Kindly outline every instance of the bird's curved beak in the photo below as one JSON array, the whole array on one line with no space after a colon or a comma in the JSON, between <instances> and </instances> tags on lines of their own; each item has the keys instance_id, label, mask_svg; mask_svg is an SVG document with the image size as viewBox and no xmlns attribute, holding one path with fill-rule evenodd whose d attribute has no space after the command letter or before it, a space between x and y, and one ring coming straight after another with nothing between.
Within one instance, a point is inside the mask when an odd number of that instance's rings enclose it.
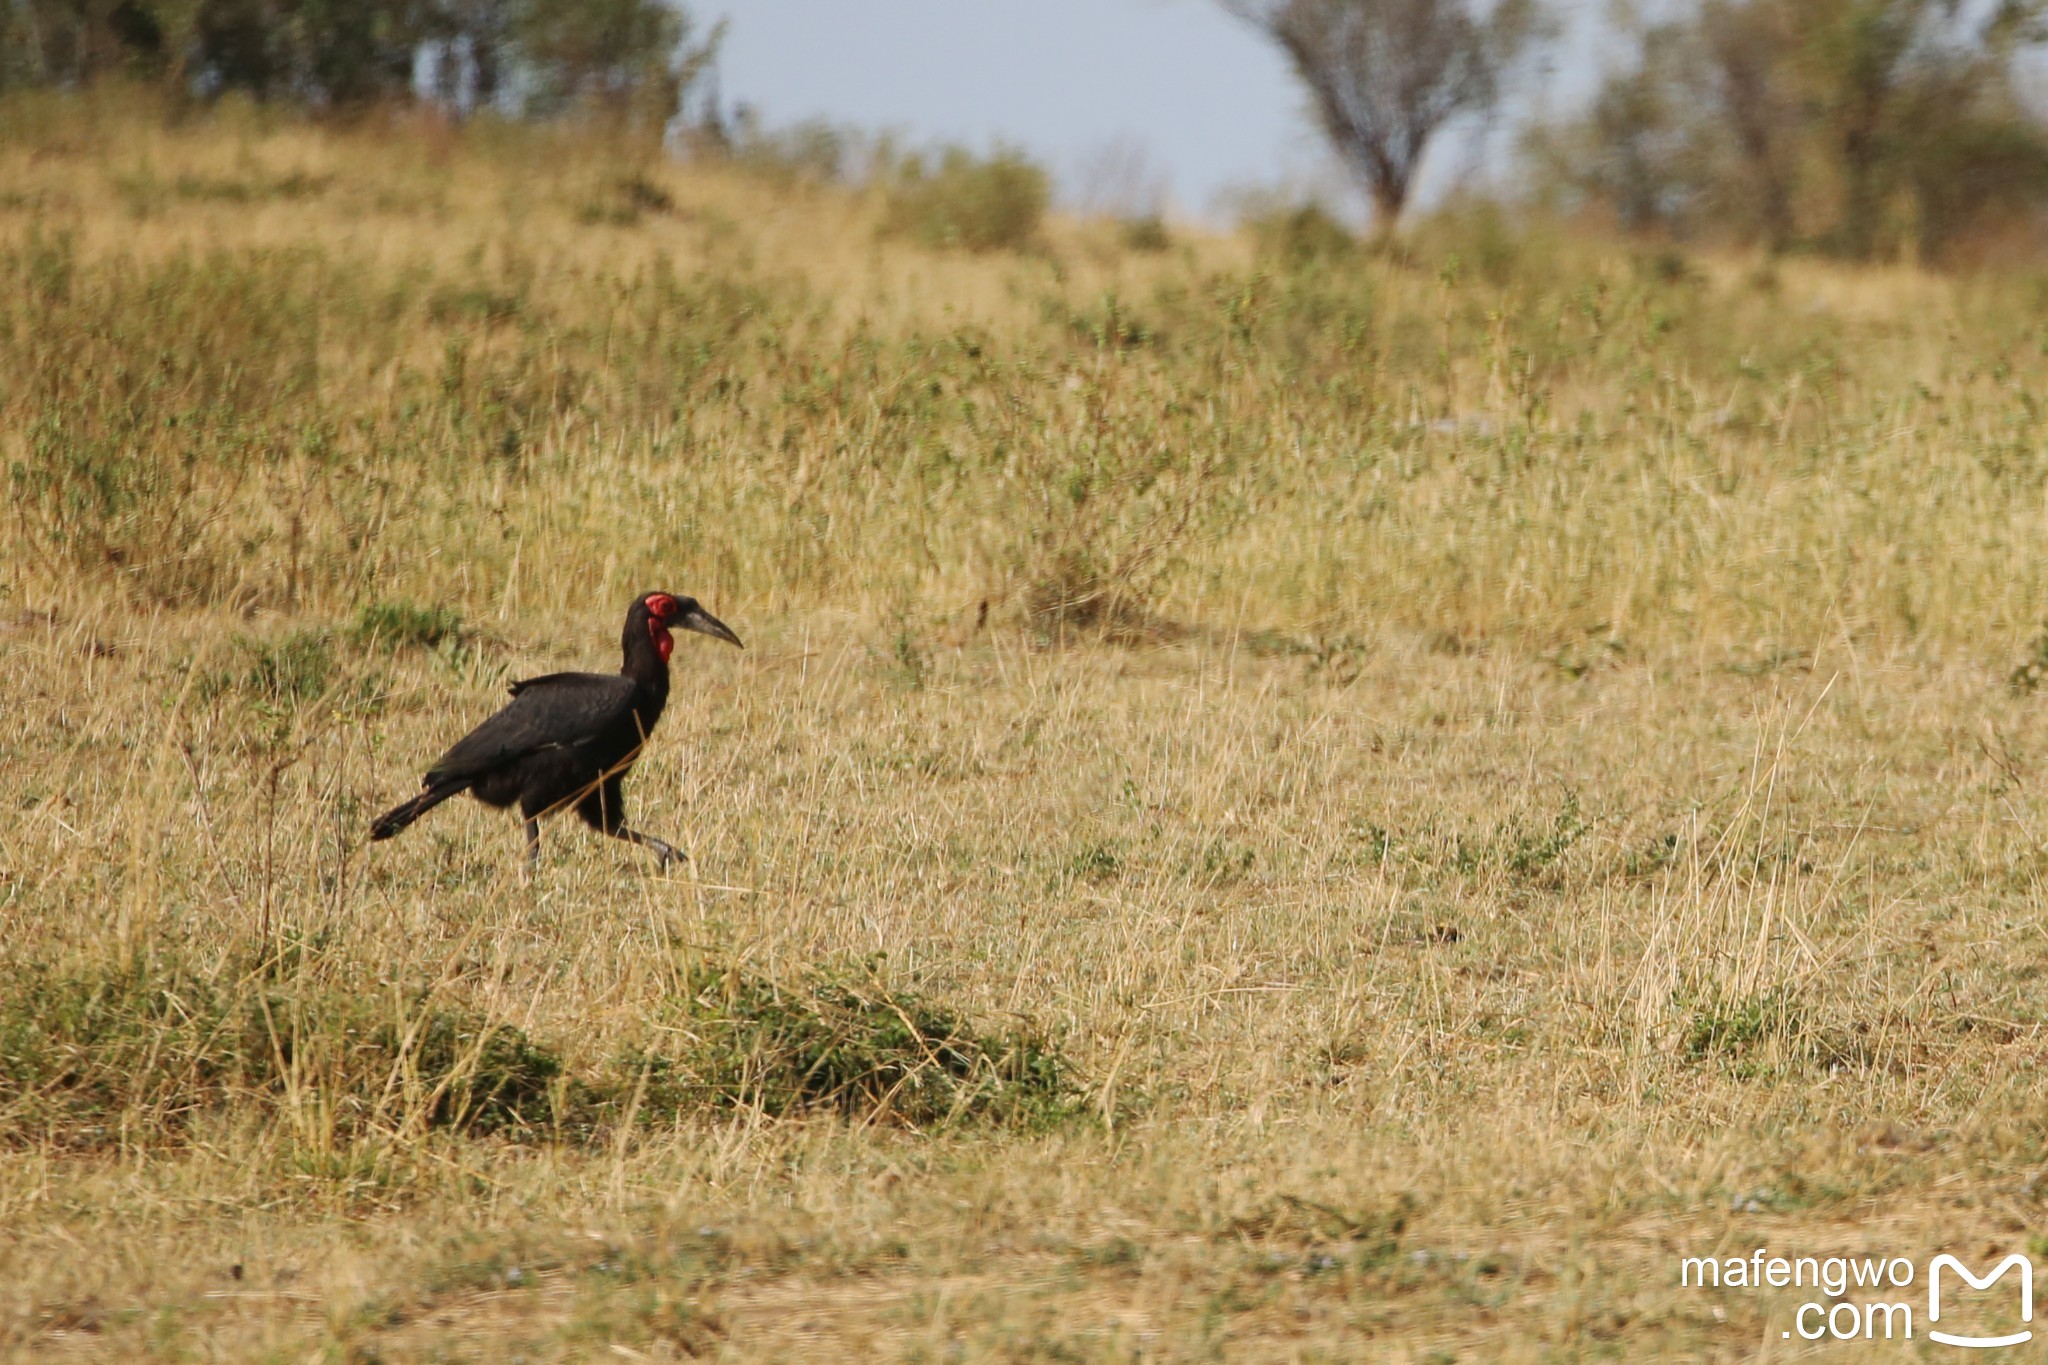
<instances>
[{"instance_id":1,"label":"bird's curved beak","mask_svg":"<svg viewBox=\"0 0 2048 1365\"><path fill-rule=\"evenodd\" d=\"M681 617L677 624L685 629L705 634L743 649L743 643L730 628L699 606Z\"/></svg>"}]
</instances>

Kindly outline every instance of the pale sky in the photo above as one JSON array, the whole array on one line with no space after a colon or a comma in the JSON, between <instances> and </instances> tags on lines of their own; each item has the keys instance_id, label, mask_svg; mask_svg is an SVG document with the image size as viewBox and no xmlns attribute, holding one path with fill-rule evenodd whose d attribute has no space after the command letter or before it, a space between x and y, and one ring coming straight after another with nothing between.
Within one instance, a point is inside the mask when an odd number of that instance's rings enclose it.
<instances>
[{"instance_id":1,"label":"pale sky","mask_svg":"<svg viewBox=\"0 0 2048 1365\"><path fill-rule=\"evenodd\" d=\"M693 13L732 21L719 71L725 99L754 105L771 126L817 117L870 130L896 129L917 142L952 140L983 150L998 138L1022 147L1053 170L1068 201L1082 198L1105 164L1131 160L1130 148L1167 183L1172 209L1184 215L1214 216L1222 194L1235 188L1332 186L1340 181L1284 60L1271 44L1209 0L697 0ZM1422 195L1492 163L1466 139L1445 139L1425 166ZM1582 39L1559 44L1567 79L1546 76L1544 97L1587 84L1593 66ZM1568 0L1559 9L1587 10L1587 0Z\"/></svg>"}]
</instances>

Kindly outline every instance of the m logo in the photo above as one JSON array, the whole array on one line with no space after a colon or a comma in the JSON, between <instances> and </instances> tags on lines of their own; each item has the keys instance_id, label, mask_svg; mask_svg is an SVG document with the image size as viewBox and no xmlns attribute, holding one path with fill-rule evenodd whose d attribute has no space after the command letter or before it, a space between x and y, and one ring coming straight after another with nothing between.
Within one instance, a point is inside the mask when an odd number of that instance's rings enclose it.
<instances>
[{"instance_id":1,"label":"m logo","mask_svg":"<svg viewBox=\"0 0 2048 1365\"><path fill-rule=\"evenodd\" d=\"M2009 1270L2018 1269L2021 1289L2021 1322L2031 1323L2033 1302L2031 1261L2024 1255L2015 1253L1999 1263L1986 1275L1980 1278L1955 1257L1947 1254L1936 1256L1928 1271L1929 1323L1940 1321L1942 1274L1944 1267L1951 1269L1974 1289L1988 1289ZM1978 1337L1954 1335L1930 1328L1929 1337L1936 1342L1959 1347L1992 1348L2016 1345L2029 1341L2033 1334L2030 1328L1999 1337Z\"/></svg>"}]
</instances>

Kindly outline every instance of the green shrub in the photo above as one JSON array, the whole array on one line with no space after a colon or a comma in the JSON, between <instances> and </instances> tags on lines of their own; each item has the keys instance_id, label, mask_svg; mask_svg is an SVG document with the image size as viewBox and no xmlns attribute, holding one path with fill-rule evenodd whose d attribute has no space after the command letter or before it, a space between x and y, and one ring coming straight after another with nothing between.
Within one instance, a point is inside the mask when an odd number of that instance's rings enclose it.
<instances>
[{"instance_id":1,"label":"green shrub","mask_svg":"<svg viewBox=\"0 0 2048 1365\"><path fill-rule=\"evenodd\" d=\"M1288 207L1275 208L1249 216L1242 225L1250 233L1261 256L1272 258L1290 267L1345 259L1358 253L1358 240L1323 205L1312 202Z\"/></svg>"},{"instance_id":2,"label":"green shrub","mask_svg":"<svg viewBox=\"0 0 2048 1365\"><path fill-rule=\"evenodd\" d=\"M578 221L587 225L626 227L637 225L647 214L667 215L676 211L674 201L667 191L644 174L634 173L612 177L604 181L576 206L575 215Z\"/></svg>"},{"instance_id":3,"label":"green shrub","mask_svg":"<svg viewBox=\"0 0 2048 1365\"><path fill-rule=\"evenodd\" d=\"M874 981L824 969L789 987L741 971L706 966L690 975L685 996L675 1002L676 1024L662 1036L684 1040L632 1054L625 1068L642 1076L643 1105L653 1113L674 1114L704 1107L752 1107L778 1115L820 1110L923 1127L975 1118L1032 1126L1066 1115L1074 1095L1067 1065L1052 1045L1026 1032L979 1032L952 1011Z\"/></svg>"},{"instance_id":4,"label":"green shrub","mask_svg":"<svg viewBox=\"0 0 2048 1365\"><path fill-rule=\"evenodd\" d=\"M328 689L335 669L331 646L324 635L315 631L296 631L276 641L264 642L247 641L242 645L250 657L249 668L243 679L244 689L269 702L284 705L314 700Z\"/></svg>"},{"instance_id":5,"label":"green shrub","mask_svg":"<svg viewBox=\"0 0 2048 1365\"><path fill-rule=\"evenodd\" d=\"M939 154L935 165L915 154L900 162L887 177L884 229L936 247L983 251L1022 248L1035 240L1050 198L1050 182L1044 170L1013 149L999 147L984 159L962 148L949 146Z\"/></svg>"},{"instance_id":6,"label":"green shrub","mask_svg":"<svg viewBox=\"0 0 2048 1365\"><path fill-rule=\"evenodd\" d=\"M733 164L778 185L802 183L833 184L846 180L872 141L856 131L814 118L780 129L766 129L756 120L743 120L727 153Z\"/></svg>"},{"instance_id":7,"label":"green shrub","mask_svg":"<svg viewBox=\"0 0 2048 1365\"><path fill-rule=\"evenodd\" d=\"M358 643L390 649L410 647L431 649L462 637L462 617L451 608L419 606L403 599L369 603L359 609L351 628L351 634Z\"/></svg>"},{"instance_id":8,"label":"green shrub","mask_svg":"<svg viewBox=\"0 0 2048 1365\"><path fill-rule=\"evenodd\" d=\"M325 633L317 630L298 630L273 639L238 637L234 643L239 665L206 673L197 680L197 693L201 700L238 693L259 707L287 711L325 695L335 677L335 661L331 644Z\"/></svg>"},{"instance_id":9,"label":"green shrub","mask_svg":"<svg viewBox=\"0 0 2048 1365\"><path fill-rule=\"evenodd\" d=\"M1119 237L1126 250L1144 253L1156 253L1168 250L1172 244L1172 239L1163 219L1157 213L1123 220L1119 226Z\"/></svg>"}]
</instances>

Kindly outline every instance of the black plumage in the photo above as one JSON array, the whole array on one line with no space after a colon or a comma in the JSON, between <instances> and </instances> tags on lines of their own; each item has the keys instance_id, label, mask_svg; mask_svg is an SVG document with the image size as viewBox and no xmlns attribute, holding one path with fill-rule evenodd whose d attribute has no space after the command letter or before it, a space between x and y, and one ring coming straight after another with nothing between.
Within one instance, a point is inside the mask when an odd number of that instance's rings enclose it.
<instances>
[{"instance_id":1,"label":"black plumage","mask_svg":"<svg viewBox=\"0 0 2048 1365\"><path fill-rule=\"evenodd\" d=\"M512 683L512 701L457 742L426 774L419 794L375 819L371 827L372 840L390 839L435 806L465 790L487 805L502 808L518 802L525 823L529 864L538 857L539 819L571 805L592 829L651 848L663 865L682 855L668 843L626 826L621 784L664 711L670 688L671 626L700 632L739 646L738 636L689 597L658 592L642 594L630 606L622 636L623 664L620 674L556 673Z\"/></svg>"}]
</instances>

